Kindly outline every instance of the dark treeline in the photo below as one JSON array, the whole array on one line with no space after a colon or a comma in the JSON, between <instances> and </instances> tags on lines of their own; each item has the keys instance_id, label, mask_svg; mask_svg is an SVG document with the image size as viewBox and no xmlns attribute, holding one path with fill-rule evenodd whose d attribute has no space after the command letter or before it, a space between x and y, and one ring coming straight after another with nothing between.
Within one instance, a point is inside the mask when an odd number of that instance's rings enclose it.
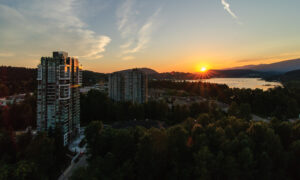
<instances>
[{"instance_id":1,"label":"dark treeline","mask_svg":"<svg viewBox=\"0 0 300 180\"><path fill-rule=\"evenodd\" d=\"M72 179L128 179L132 180L139 179L147 180L154 179L274 179L300 179L299 167L300 155L300 123L281 122L274 119L270 123L256 122L250 122L230 116L217 117L213 112L209 114L202 114L197 118L190 118L181 124L176 125L165 129L163 128L159 129L155 128L147 129L140 127L125 129L121 129L103 128L102 122L94 121L88 125L85 132L88 145L89 164L87 168L80 168L73 174Z\"/></svg>"},{"instance_id":2,"label":"dark treeline","mask_svg":"<svg viewBox=\"0 0 300 180\"><path fill-rule=\"evenodd\" d=\"M62 134L59 127L48 134L42 133L32 136L31 132L22 135L16 136L12 131L5 129L0 128L0 180L38 180L43 179L48 180L57 179L69 163L70 159L66 154L68 150L63 146L62 138Z\"/></svg>"},{"instance_id":3,"label":"dark treeline","mask_svg":"<svg viewBox=\"0 0 300 180\"><path fill-rule=\"evenodd\" d=\"M6 66L0 66L0 97L3 97L17 94L35 92L37 89L37 69L33 68L14 67ZM98 73L90 71L83 71L83 86L89 86L94 85L100 81L107 81L108 79L106 74L102 73Z\"/></svg>"},{"instance_id":4,"label":"dark treeline","mask_svg":"<svg viewBox=\"0 0 300 180\"><path fill-rule=\"evenodd\" d=\"M36 79L37 75L36 69L24 68L18 67L14 67L0 66L0 97L17 94L24 93L35 92L37 83Z\"/></svg>"},{"instance_id":5,"label":"dark treeline","mask_svg":"<svg viewBox=\"0 0 300 180\"><path fill-rule=\"evenodd\" d=\"M235 88L233 90L226 85L221 85L199 82L185 82L163 81L152 81L148 84L150 88L159 88L170 89L183 90L192 95L199 95L203 97L208 98L216 99L222 102L230 104L234 102L239 105L244 104L249 104L251 108L253 113L260 115L264 117L276 117L280 119L285 120L289 118L294 118L298 117L300 110L300 89L296 87L288 87L282 88L280 87L264 91L260 89L253 90L249 89L239 89Z\"/></svg>"},{"instance_id":6,"label":"dark treeline","mask_svg":"<svg viewBox=\"0 0 300 180\"><path fill-rule=\"evenodd\" d=\"M106 123L110 123L122 121L143 120L147 119L154 120L163 121L170 125L182 122L188 117L195 117L201 113L206 113L210 111L214 111L217 107L209 108L210 106L208 102L196 103L192 104L190 107L184 106L174 106L170 108L166 102L162 101L150 101L144 104L136 104L129 102L115 102L110 99L107 95L96 90L92 90L85 94L81 94L81 123L83 126L94 120L98 120L102 121Z\"/></svg>"}]
</instances>

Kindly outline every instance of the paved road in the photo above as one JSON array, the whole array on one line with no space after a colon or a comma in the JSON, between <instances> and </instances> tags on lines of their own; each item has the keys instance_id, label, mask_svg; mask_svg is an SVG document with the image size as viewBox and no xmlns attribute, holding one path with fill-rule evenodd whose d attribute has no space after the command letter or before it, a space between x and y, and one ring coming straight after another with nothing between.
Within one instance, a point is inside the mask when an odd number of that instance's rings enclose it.
<instances>
[{"instance_id":1,"label":"paved road","mask_svg":"<svg viewBox=\"0 0 300 180\"><path fill-rule=\"evenodd\" d=\"M73 151L78 153L76 155L72 157L71 163L68 167L62 174L58 179L59 180L66 180L71 177L71 176L75 169L78 169L76 168L87 166L87 163L86 158L87 158L85 154L81 157L77 163L76 164L75 159L77 159L80 154L81 153L85 153L86 151L86 144L83 148L79 147L79 145L81 141L84 137L84 132L85 128L81 128L80 136L72 142L69 146L69 150Z\"/></svg>"},{"instance_id":2,"label":"paved road","mask_svg":"<svg viewBox=\"0 0 300 180\"><path fill-rule=\"evenodd\" d=\"M71 164L66 170L58 179L59 180L68 180L72 175L75 170L80 167L86 167L87 165L87 160L86 162L87 156L85 155L83 155L77 163L73 162Z\"/></svg>"}]
</instances>

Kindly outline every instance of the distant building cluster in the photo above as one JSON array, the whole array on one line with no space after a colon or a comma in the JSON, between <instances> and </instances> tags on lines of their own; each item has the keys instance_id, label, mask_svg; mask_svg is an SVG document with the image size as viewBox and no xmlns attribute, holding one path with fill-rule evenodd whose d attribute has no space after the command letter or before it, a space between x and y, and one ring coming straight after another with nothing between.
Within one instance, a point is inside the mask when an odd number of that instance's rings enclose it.
<instances>
[{"instance_id":1,"label":"distant building cluster","mask_svg":"<svg viewBox=\"0 0 300 180\"><path fill-rule=\"evenodd\" d=\"M109 85L108 83L109 97L112 99L116 101L129 101L135 103L143 103L147 102L148 94L148 79L146 74L142 71L138 69L133 69L129 70L123 71L113 73L109 75Z\"/></svg>"},{"instance_id":2,"label":"distant building cluster","mask_svg":"<svg viewBox=\"0 0 300 180\"><path fill-rule=\"evenodd\" d=\"M167 91L169 90L159 89L155 89L151 88L150 90L149 88L149 99L153 101L163 101L167 103L169 108L171 109L172 108L175 106L190 106L194 103L199 103L207 101L208 100L200 96L185 96L185 91L179 90L170 94L171 93Z\"/></svg>"},{"instance_id":3,"label":"distant building cluster","mask_svg":"<svg viewBox=\"0 0 300 180\"><path fill-rule=\"evenodd\" d=\"M80 88L80 93L86 94L91 90L97 90L101 92L106 93L108 92L108 83L97 83L96 85L92 86L87 86Z\"/></svg>"},{"instance_id":4,"label":"distant building cluster","mask_svg":"<svg viewBox=\"0 0 300 180\"><path fill-rule=\"evenodd\" d=\"M26 94L17 94L19 95L15 95L6 97L0 98L0 106L5 106L10 105L15 103L19 103L23 101L24 101L24 100L26 96ZM34 93L29 93L30 96L34 95L32 94Z\"/></svg>"},{"instance_id":5,"label":"distant building cluster","mask_svg":"<svg viewBox=\"0 0 300 180\"><path fill-rule=\"evenodd\" d=\"M53 57L41 57L41 63L38 67L38 75L37 79L38 83L37 106L37 131L48 131L55 128L58 124L62 128L64 145L67 145L80 131L80 94L79 89L82 82L82 69L77 58L69 57L67 52L53 52Z\"/></svg>"}]
</instances>

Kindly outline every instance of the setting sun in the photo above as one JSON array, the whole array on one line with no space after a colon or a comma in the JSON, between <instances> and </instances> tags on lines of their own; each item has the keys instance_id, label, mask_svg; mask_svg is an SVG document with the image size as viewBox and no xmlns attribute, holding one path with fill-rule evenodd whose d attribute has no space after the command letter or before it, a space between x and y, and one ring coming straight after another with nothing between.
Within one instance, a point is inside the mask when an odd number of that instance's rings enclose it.
<instances>
[{"instance_id":1,"label":"setting sun","mask_svg":"<svg viewBox=\"0 0 300 180\"><path fill-rule=\"evenodd\" d=\"M207 68L205 67L201 67L200 72L206 72L207 70Z\"/></svg>"}]
</instances>

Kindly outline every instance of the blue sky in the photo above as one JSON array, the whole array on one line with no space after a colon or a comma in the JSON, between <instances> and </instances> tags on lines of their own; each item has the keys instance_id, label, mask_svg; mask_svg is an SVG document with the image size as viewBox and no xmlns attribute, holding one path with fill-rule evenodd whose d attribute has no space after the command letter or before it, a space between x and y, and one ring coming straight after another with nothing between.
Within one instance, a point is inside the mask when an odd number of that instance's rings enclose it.
<instances>
[{"instance_id":1,"label":"blue sky","mask_svg":"<svg viewBox=\"0 0 300 180\"><path fill-rule=\"evenodd\" d=\"M300 21L299 0L186 0L51 0L0 0L0 65L6 65L32 67L36 67L39 62L41 56L50 56L53 50L66 50L70 56L77 56L85 69L101 72L110 72L126 68L141 67L148 67L161 71L196 71L203 66L210 68L223 68L248 64L268 63L281 60L300 57Z\"/></svg>"}]
</instances>

